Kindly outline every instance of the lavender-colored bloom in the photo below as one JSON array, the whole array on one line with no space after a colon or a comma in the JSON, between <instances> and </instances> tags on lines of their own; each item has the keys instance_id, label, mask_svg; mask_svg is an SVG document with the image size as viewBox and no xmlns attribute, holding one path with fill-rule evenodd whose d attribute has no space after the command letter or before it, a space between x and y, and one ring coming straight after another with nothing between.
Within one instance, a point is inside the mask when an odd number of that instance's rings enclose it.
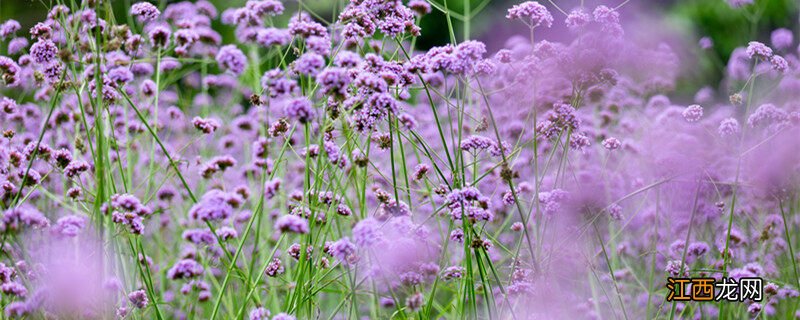
<instances>
[{"instance_id":1,"label":"lavender-colored bloom","mask_svg":"<svg viewBox=\"0 0 800 320\"><path fill-rule=\"evenodd\" d=\"M59 218L56 223L53 227L54 232L63 236L69 237L73 237L77 236L86 225L86 218L82 216L73 215L69 215L64 217Z\"/></svg>"},{"instance_id":2,"label":"lavender-colored bloom","mask_svg":"<svg viewBox=\"0 0 800 320\"><path fill-rule=\"evenodd\" d=\"M221 47L219 51L216 56L216 60L220 68L226 69L237 75L241 74L247 66L247 59L245 55L234 45L227 45L222 47Z\"/></svg>"},{"instance_id":3,"label":"lavender-colored bloom","mask_svg":"<svg viewBox=\"0 0 800 320\"><path fill-rule=\"evenodd\" d=\"M41 39L35 43L31 46L30 53L36 63L43 64L50 62L54 59L58 53L58 49L55 44L55 43L50 40L43 40Z\"/></svg>"},{"instance_id":4,"label":"lavender-colored bloom","mask_svg":"<svg viewBox=\"0 0 800 320\"><path fill-rule=\"evenodd\" d=\"M274 16L282 14L284 10L284 6L280 1L274 0L249 0L246 4L245 8L251 11L256 15L260 17L269 16Z\"/></svg>"},{"instance_id":5,"label":"lavender-colored bloom","mask_svg":"<svg viewBox=\"0 0 800 320\"><path fill-rule=\"evenodd\" d=\"M718 130L719 135L723 137L732 136L738 134L740 130L740 126L738 121L734 118L726 118L721 121Z\"/></svg>"},{"instance_id":6,"label":"lavender-colored bloom","mask_svg":"<svg viewBox=\"0 0 800 320\"><path fill-rule=\"evenodd\" d=\"M0 25L0 38L4 39L20 30L21 26L19 22L15 20L11 19L9 19Z\"/></svg>"},{"instance_id":7,"label":"lavender-colored bloom","mask_svg":"<svg viewBox=\"0 0 800 320\"><path fill-rule=\"evenodd\" d=\"M239 200L235 199L236 195L227 193L223 191L214 189L204 194L200 201L191 208L188 213L189 217L194 220L213 221L226 219L233 214L234 204Z\"/></svg>"},{"instance_id":8,"label":"lavender-colored bloom","mask_svg":"<svg viewBox=\"0 0 800 320\"><path fill-rule=\"evenodd\" d=\"M293 316L289 315L285 313L278 313L280 314L276 314L271 320L295 320L297 319Z\"/></svg>"},{"instance_id":9,"label":"lavender-colored bloom","mask_svg":"<svg viewBox=\"0 0 800 320\"><path fill-rule=\"evenodd\" d=\"M5 313L6 317L11 318L22 318L32 312L31 308L26 302L22 301L14 301L6 305L4 309L5 309Z\"/></svg>"},{"instance_id":10,"label":"lavender-colored bloom","mask_svg":"<svg viewBox=\"0 0 800 320\"><path fill-rule=\"evenodd\" d=\"M282 46L286 45L290 43L292 38L288 30L272 28L265 28L258 31L256 35L256 42L263 46L268 48L272 46Z\"/></svg>"},{"instance_id":11,"label":"lavender-colored bloom","mask_svg":"<svg viewBox=\"0 0 800 320\"><path fill-rule=\"evenodd\" d=\"M209 229L188 229L183 231L182 238L185 240L198 245L203 244L208 245L212 245L216 243L216 239Z\"/></svg>"},{"instance_id":12,"label":"lavender-colored bloom","mask_svg":"<svg viewBox=\"0 0 800 320\"><path fill-rule=\"evenodd\" d=\"M217 130L220 126L219 122L213 119L204 119L199 117L195 117L192 121L193 126L197 129L206 134L210 134Z\"/></svg>"},{"instance_id":13,"label":"lavender-colored bloom","mask_svg":"<svg viewBox=\"0 0 800 320\"><path fill-rule=\"evenodd\" d=\"M713 48L714 44L713 40L709 37L702 37L698 42L699 47L704 50L709 50Z\"/></svg>"},{"instance_id":14,"label":"lavender-colored bloom","mask_svg":"<svg viewBox=\"0 0 800 320\"><path fill-rule=\"evenodd\" d=\"M460 266L450 266L445 269L442 273L442 278L445 280L459 279L463 276L464 270L464 268Z\"/></svg>"},{"instance_id":15,"label":"lavender-colored bloom","mask_svg":"<svg viewBox=\"0 0 800 320\"><path fill-rule=\"evenodd\" d=\"M302 234L308 233L309 229L308 222L307 220L301 217L294 215L291 214L280 217L275 223L275 228L283 232L290 232Z\"/></svg>"},{"instance_id":16,"label":"lavender-colored bloom","mask_svg":"<svg viewBox=\"0 0 800 320\"><path fill-rule=\"evenodd\" d=\"M0 285L0 291L7 295L11 295L23 298L27 296L28 290L21 283L17 282L7 282Z\"/></svg>"},{"instance_id":17,"label":"lavender-colored bloom","mask_svg":"<svg viewBox=\"0 0 800 320\"><path fill-rule=\"evenodd\" d=\"M793 42L793 34L791 30L784 28L780 28L775 30L771 34L771 42L772 46L779 50L782 50L790 48Z\"/></svg>"},{"instance_id":18,"label":"lavender-colored bloom","mask_svg":"<svg viewBox=\"0 0 800 320\"><path fill-rule=\"evenodd\" d=\"M747 122L750 127L766 126L784 121L786 119L787 115L786 111L781 109L777 107L773 104L768 103L760 106L749 116Z\"/></svg>"},{"instance_id":19,"label":"lavender-colored bloom","mask_svg":"<svg viewBox=\"0 0 800 320\"><path fill-rule=\"evenodd\" d=\"M0 232L13 232L20 231L23 227L38 228L44 228L49 226L49 222L42 213L35 208L27 204L26 204L8 209L4 212L0 222Z\"/></svg>"},{"instance_id":20,"label":"lavender-colored bloom","mask_svg":"<svg viewBox=\"0 0 800 320\"><path fill-rule=\"evenodd\" d=\"M195 30L187 29L179 29L174 34L175 42L180 46L189 46L200 40L200 36Z\"/></svg>"},{"instance_id":21,"label":"lavender-colored bloom","mask_svg":"<svg viewBox=\"0 0 800 320\"><path fill-rule=\"evenodd\" d=\"M157 19L160 14L160 12L157 7L150 3L146 2L139 2L132 5L130 11L131 15L135 16L142 22L148 22Z\"/></svg>"},{"instance_id":22,"label":"lavender-colored bloom","mask_svg":"<svg viewBox=\"0 0 800 320\"><path fill-rule=\"evenodd\" d=\"M667 262L667 267L666 265L665 271L673 277L688 277L689 273L688 267L679 260L672 260Z\"/></svg>"},{"instance_id":23,"label":"lavender-colored bloom","mask_svg":"<svg viewBox=\"0 0 800 320\"><path fill-rule=\"evenodd\" d=\"M609 150L615 150L621 147L621 142L617 139L613 137L609 137L602 142L603 147Z\"/></svg>"},{"instance_id":24,"label":"lavender-colored bloom","mask_svg":"<svg viewBox=\"0 0 800 320\"><path fill-rule=\"evenodd\" d=\"M383 235L380 229L379 222L371 217L358 222L352 229L353 240L358 247L367 248L377 244L383 241Z\"/></svg>"},{"instance_id":25,"label":"lavender-colored bloom","mask_svg":"<svg viewBox=\"0 0 800 320\"><path fill-rule=\"evenodd\" d=\"M348 264L354 260L356 251L356 245L351 242L347 237L345 237L339 240L338 240L331 245L330 252L331 255L342 263L344 264Z\"/></svg>"},{"instance_id":26,"label":"lavender-colored bloom","mask_svg":"<svg viewBox=\"0 0 800 320\"><path fill-rule=\"evenodd\" d=\"M689 245L687 252L688 254L694 257L699 257L703 255L709 251L709 247L706 243L702 242L694 242Z\"/></svg>"},{"instance_id":27,"label":"lavender-colored bloom","mask_svg":"<svg viewBox=\"0 0 800 320\"><path fill-rule=\"evenodd\" d=\"M203 266L198 263L194 260L190 259L182 259L170 268L167 273L167 277L171 279L188 279L196 277L200 275L204 272Z\"/></svg>"},{"instance_id":28,"label":"lavender-colored bloom","mask_svg":"<svg viewBox=\"0 0 800 320\"><path fill-rule=\"evenodd\" d=\"M330 67L319 73L316 78L318 83L321 85L323 91L327 94L344 96L346 92L351 79L349 74L346 69L335 67Z\"/></svg>"},{"instance_id":29,"label":"lavender-colored bloom","mask_svg":"<svg viewBox=\"0 0 800 320\"><path fill-rule=\"evenodd\" d=\"M310 51L318 54L322 56L329 56L331 49L331 41L328 37L312 36L307 38L305 42L306 49Z\"/></svg>"},{"instance_id":30,"label":"lavender-colored bloom","mask_svg":"<svg viewBox=\"0 0 800 320\"><path fill-rule=\"evenodd\" d=\"M413 294L406 298L406 303L405 303L407 308L413 311L419 310L425 303L423 294L418 292Z\"/></svg>"},{"instance_id":31,"label":"lavender-colored bloom","mask_svg":"<svg viewBox=\"0 0 800 320\"><path fill-rule=\"evenodd\" d=\"M414 11L417 15L422 16L430 13L432 10L431 6L427 1L423 0L410 0L407 5L410 9Z\"/></svg>"},{"instance_id":32,"label":"lavender-colored bloom","mask_svg":"<svg viewBox=\"0 0 800 320\"><path fill-rule=\"evenodd\" d=\"M699 105L694 104L696 105L691 105L686 108L682 111L682 115L687 122L696 122L700 120L703 116L703 108Z\"/></svg>"},{"instance_id":33,"label":"lavender-colored bloom","mask_svg":"<svg viewBox=\"0 0 800 320\"><path fill-rule=\"evenodd\" d=\"M271 315L270 311L262 307L257 307L252 310L249 314L249 319L252 320L269 320L270 315Z\"/></svg>"},{"instance_id":34,"label":"lavender-colored bloom","mask_svg":"<svg viewBox=\"0 0 800 320\"><path fill-rule=\"evenodd\" d=\"M509 9L506 18L511 19L519 19L526 23L529 27L534 28L539 26L543 26L548 28L552 26L553 21L553 17L547 8L535 1L527 1L520 4L516 5Z\"/></svg>"},{"instance_id":35,"label":"lavender-colored bloom","mask_svg":"<svg viewBox=\"0 0 800 320\"><path fill-rule=\"evenodd\" d=\"M601 24L601 30L615 36L620 36L624 33L620 24L619 12L616 10L608 7L604 5L599 5L593 12L594 20Z\"/></svg>"},{"instance_id":36,"label":"lavender-colored bloom","mask_svg":"<svg viewBox=\"0 0 800 320\"><path fill-rule=\"evenodd\" d=\"M168 28L161 26L156 26L151 29L148 34L149 39L151 44L155 47L160 48L166 48L170 43L171 36L171 32Z\"/></svg>"},{"instance_id":37,"label":"lavender-colored bloom","mask_svg":"<svg viewBox=\"0 0 800 320\"><path fill-rule=\"evenodd\" d=\"M286 115L290 118L295 119L304 124L310 122L313 118L315 114L311 101L304 97L298 98L288 101L285 107L285 111Z\"/></svg>"},{"instance_id":38,"label":"lavender-colored bloom","mask_svg":"<svg viewBox=\"0 0 800 320\"><path fill-rule=\"evenodd\" d=\"M88 163L84 161L71 161L64 169L64 173L66 177L71 178L79 175L84 172L89 171L90 167Z\"/></svg>"},{"instance_id":39,"label":"lavender-colored bloom","mask_svg":"<svg viewBox=\"0 0 800 320\"><path fill-rule=\"evenodd\" d=\"M747 5L753 4L753 1L755 0L727 0L728 3L731 7L736 8L740 8Z\"/></svg>"},{"instance_id":40,"label":"lavender-colored bloom","mask_svg":"<svg viewBox=\"0 0 800 320\"><path fill-rule=\"evenodd\" d=\"M130 69L125 67L119 67L112 69L108 72L108 76L112 81L116 83L123 84L130 82L134 79L134 76Z\"/></svg>"},{"instance_id":41,"label":"lavender-colored bloom","mask_svg":"<svg viewBox=\"0 0 800 320\"><path fill-rule=\"evenodd\" d=\"M276 258L272 258L274 259L270 262L265 270L265 274L270 277L275 277L279 275L284 273L284 268L280 259Z\"/></svg>"},{"instance_id":42,"label":"lavender-colored bloom","mask_svg":"<svg viewBox=\"0 0 800 320\"><path fill-rule=\"evenodd\" d=\"M749 58L752 59L760 58L761 59L768 59L772 57L773 53L772 49L768 47L764 44L760 42L755 41L751 41L748 45L746 52Z\"/></svg>"},{"instance_id":43,"label":"lavender-colored bloom","mask_svg":"<svg viewBox=\"0 0 800 320\"><path fill-rule=\"evenodd\" d=\"M770 59L770 65L771 63L773 69L781 73L785 72L789 69L789 65L787 61L782 57L778 55L773 55Z\"/></svg>"},{"instance_id":44,"label":"lavender-colored bloom","mask_svg":"<svg viewBox=\"0 0 800 320\"><path fill-rule=\"evenodd\" d=\"M129 301L133 304L133 306L139 309L143 309L147 306L149 301L147 295L144 290L138 290L131 292L128 296Z\"/></svg>"},{"instance_id":45,"label":"lavender-colored bloom","mask_svg":"<svg viewBox=\"0 0 800 320\"><path fill-rule=\"evenodd\" d=\"M20 80L19 74L21 69L19 65L12 59L4 56L0 56L0 74L2 74L2 78L8 87L13 87L19 84Z\"/></svg>"},{"instance_id":46,"label":"lavender-colored bloom","mask_svg":"<svg viewBox=\"0 0 800 320\"><path fill-rule=\"evenodd\" d=\"M223 241L234 239L238 237L238 232L233 228L226 226L222 227L221 227L216 230L217 236Z\"/></svg>"},{"instance_id":47,"label":"lavender-colored bloom","mask_svg":"<svg viewBox=\"0 0 800 320\"><path fill-rule=\"evenodd\" d=\"M324 58L320 55L316 53L312 52L307 52L299 57L294 63L294 71L302 75L314 76L324 67L325 63Z\"/></svg>"},{"instance_id":48,"label":"lavender-colored bloom","mask_svg":"<svg viewBox=\"0 0 800 320\"><path fill-rule=\"evenodd\" d=\"M20 38L15 38L11 40L8 44L8 52L11 56L12 55L19 53L28 46L29 42L26 38L18 37Z\"/></svg>"},{"instance_id":49,"label":"lavender-colored bloom","mask_svg":"<svg viewBox=\"0 0 800 320\"><path fill-rule=\"evenodd\" d=\"M591 15L590 15L581 9L575 9L570 12L565 20L565 25L572 30L577 30L583 27L589 23L592 19Z\"/></svg>"},{"instance_id":50,"label":"lavender-colored bloom","mask_svg":"<svg viewBox=\"0 0 800 320\"><path fill-rule=\"evenodd\" d=\"M0 97L0 108L4 113L11 114L15 112L17 108L17 102L14 100L10 98L6 97Z\"/></svg>"}]
</instances>

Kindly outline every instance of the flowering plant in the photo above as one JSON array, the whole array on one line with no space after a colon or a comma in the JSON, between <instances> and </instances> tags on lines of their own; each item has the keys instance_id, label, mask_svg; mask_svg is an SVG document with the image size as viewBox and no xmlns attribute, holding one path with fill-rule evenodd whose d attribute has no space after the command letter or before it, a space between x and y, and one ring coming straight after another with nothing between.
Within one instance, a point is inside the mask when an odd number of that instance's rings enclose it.
<instances>
[{"instance_id":1,"label":"flowering plant","mask_svg":"<svg viewBox=\"0 0 800 320\"><path fill-rule=\"evenodd\" d=\"M539 318L766 317L796 314L799 281L795 253L800 176L800 106L797 102L800 63L791 30L777 28L766 42L744 40L723 67L723 84L699 89L693 99L672 94L682 84L686 50L700 54L715 47L711 37L684 47L631 34L622 15L627 3L564 10L554 2L526 1L507 8L505 18L525 31L498 45L470 39L471 1L461 15L448 8L447 1L353 0L334 7L335 19L328 21L301 2L254 0L221 11L208 0L131 4L124 17L116 16L109 1L90 0L79 3L56 1L44 18L25 31L17 20L0 21L0 213L0 304L8 318L157 318L248 319L370 318L531 319ZM727 304L665 301L664 278L668 277L765 278L764 298ZM433 12L446 14L450 43L421 50L416 41L425 31L419 23ZM217 26L235 28L235 40L225 41ZM749 10L753 1L729 1L735 10ZM462 21L464 34L457 37L452 24Z\"/></svg>"}]
</instances>

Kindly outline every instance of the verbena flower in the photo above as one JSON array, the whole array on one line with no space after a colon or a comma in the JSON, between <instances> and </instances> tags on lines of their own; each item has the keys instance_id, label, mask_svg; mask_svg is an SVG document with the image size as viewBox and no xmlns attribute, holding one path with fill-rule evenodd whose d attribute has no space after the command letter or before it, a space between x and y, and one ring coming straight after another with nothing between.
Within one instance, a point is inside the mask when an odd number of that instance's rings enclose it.
<instances>
[{"instance_id":1,"label":"verbena flower","mask_svg":"<svg viewBox=\"0 0 800 320\"><path fill-rule=\"evenodd\" d=\"M140 21L145 22L156 20L160 14L160 12L157 7L147 2L139 2L132 5L130 11L131 15L137 17Z\"/></svg>"},{"instance_id":2,"label":"verbena flower","mask_svg":"<svg viewBox=\"0 0 800 320\"><path fill-rule=\"evenodd\" d=\"M519 19L526 23L529 27L534 28L539 26L543 26L548 28L552 26L553 21L553 17L547 9L547 8L535 1L529 1L516 5L509 9L506 18L511 19Z\"/></svg>"}]
</instances>

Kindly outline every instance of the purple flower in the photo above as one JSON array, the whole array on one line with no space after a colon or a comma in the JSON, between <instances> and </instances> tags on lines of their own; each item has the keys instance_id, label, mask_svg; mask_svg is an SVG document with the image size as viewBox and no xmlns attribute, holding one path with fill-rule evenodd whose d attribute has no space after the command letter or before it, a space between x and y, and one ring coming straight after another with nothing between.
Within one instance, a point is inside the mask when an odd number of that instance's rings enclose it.
<instances>
[{"instance_id":1,"label":"purple flower","mask_svg":"<svg viewBox=\"0 0 800 320\"><path fill-rule=\"evenodd\" d=\"M144 290L138 290L131 292L128 296L129 301L133 304L133 306L139 309L144 309L148 304L148 300L147 295Z\"/></svg>"},{"instance_id":2,"label":"purple flower","mask_svg":"<svg viewBox=\"0 0 800 320\"><path fill-rule=\"evenodd\" d=\"M226 219L232 215L235 208L241 200L236 198L242 198L235 194L231 194L217 189L213 189L204 194L198 203L192 206L188 213L189 217L194 220L210 221L214 221Z\"/></svg>"},{"instance_id":3,"label":"purple flower","mask_svg":"<svg viewBox=\"0 0 800 320\"><path fill-rule=\"evenodd\" d=\"M740 130L740 126L738 121L734 118L726 118L721 121L718 130L719 135L723 137L732 136L738 134Z\"/></svg>"},{"instance_id":4,"label":"purple flower","mask_svg":"<svg viewBox=\"0 0 800 320\"><path fill-rule=\"evenodd\" d=\"M791 30L784 28L780 28L775 30L771 34L771 42L772 46L779 50L787 49L792 46L793 40L793 34Z\"/></svg>"},{"instance_id":5,"label":"purple flower","mask_svg":"<svg viewBox=\"0 0 800 320\"><path fill-rule=\"evenodd\" d=\"M712 47L713 49L714 44L713 40L709 37L702 37L698 42L699 47L704 50L710 50Z\"/></svg>"},{"instance_id":6,"label":"purple flower","mask_svg":"<svg viewBox=\"0 0 800 320\"><path fill-rule=\"evenodd\" d=\"M247 66L247 59L245 55L234 45L228 45L221 47L219 51L216 56L216 60L219 65L221 69L226 69L237 75L241 74Z\"/></svg>"},{"instance_id":7,"label":"purple flower","mask_svg":"<svg viewBox=\"0 0 800 320\"><path fill-rule=\"evenodd\" d=\"M687 122L696 122L700 120L703 116L703 108L699 105L694 104L696 105L691 105L686 108L682 111L682 115Z\"/></svg>"},{"instance_id":8,"label":"purple flower","mask_svg":"<svg viewBox=\"0 0 800 320\"><path fill-rule=\"evenodd\" d=\"M379 243L383 241L383 235L379 228L380 228L378 221L372 218L367 218L362 220L355 225L352 230L353 239L358 247L367 248Z\"/></svg>"},{"instance_id":9,"label":"purple flower","mask_svg":"<svg viewBox=\"0 0 800 320\"><path fill-rule=\"evenodd\" d=\"M67 215L69 216L62 217L58 219L55 226L53 226L53 231L58 234L68 237L73 237L77 236L86 225L86 218L82 216L72 215Z\"/></svg>"},{"instance_id":10,"label":"purple flower","mask_svg":"<svg viewBox=\"0 0 800 320\"><path fill-rule=\"evenodd\" d=\"M292 38L288 30L282 29L268 28L258 30L256 37L256 42L263 46L268 48L272 46L282 46L286 45L290 43Z\"/></svg>"},{"instance_id":11,"label":"purple flower","mask_svg":"<svg viewBox=\"0 0 800 320\"><path fill-rule=\"evenodd\" d=\"M220 126L219 122L213 119L204 119L199 117L195 117L192 121L193 126L198 130L199 130L205 134L210 134L217 130Z\"/></svg>"},{"instance_id":12,"label":"purple flower","mask_svg":"<svg viewBox=\"0 0 800 320\"><path fill-rule=\"evenodd\" d=\"M12 59L4 56L0 56L0 73L4 81L9 87L13 87L19 84L20 80L19 72L21 70L19 65Z\"/></svg>"},{"instance_id":13,"label":"purple flower","mask_svg":"<svg viewBox=\"0 0 800 320\"><path fill-rule=\"evenodd\" d=\"M280 314L276 314L271 320L295 320L297 319L293 316L289 315L285 313L278 313Z\"/></svg>"},{"instance_id":14,"label":"purple flower","mask_svg":"<svg viewBox=\"0 0 800 320\"><path fill-rule=\"evenodd\" d=\"M603 147L609 150L615 150L621 147L621 142L617 139L613 137L609 137L602 142Z\"/></svg>"},{"instance_id":15,"label":"purple flower","mask_svg":"<svg viewBox=\"0 0 800 320\"><path fill-rule=\"evenodd\" d=\"M284 268L280 259L276 258L272 258L274 259L270 262L265 270L265 274L270 277L276 277L276 276L284 273Z\"/></svg>"},{"instance_id":16,"label":"purple flower","mask_svg":"<svg viewBox=\"0 0 800 320\"><path fill-rule=\"evenodd\" d=\"M249 0L246 4L246 8L256 14L257 16L262 17L269 15L270 16L274 16L282 14L284 10L284 6L280 1L274 0Z\"/></svg>"},{"instance_id":17,"label":"purple flower","mask_svg":"<svg viewBox=\"0 0 800 320\"><path fill-rule=\"evenodd\" d=\"M136 17L142 22L148 22L157 19L160 14L160 12L157 7L150 3L146 2L139 2L132 5L130 11L131 15Z\"/></svg>"},{"instance_id":18,"label":"purple flower","mask_svg":"<svg viewBox=\"0 0 800 320\"><path fill-rule=\"evenodd\" d=\"M286 115L290 118L295 119L304 124L310 122L313 118L315 114L311 101L304 97L296 98L288 101L285 107L285 111Z\"/></svg>"},{"instance_id":19,"label":"purple flower","mask_svg":"<svg viewBox=\"0 0 800 320\"><path fill-rule=\"evenodd\" d=\"M216 243L216 239L209 229L188 229L183 231L182 238L185 240L194 244L200 245L203 244L208 245L212 245Z\"/></svg>"},{"instance_id":20,"label":"purple flower","mask_svg":"<svg viewBox=\"0 0 800 320\"><path fill-rule=\"evenodd\" d=\"M23 301L14 301L6 305L4 309L5 309L5 313L6 317L13 318L22 318L24 317L33 311L27 303Z\"/></svg>"},{"instance_id":21,"label":"purple flower","mask_svg":"<svg viewBox=\"0 0 800 320\"><path fill-rule=\"evenodd\" d=\"M322 88L323 92L333 95L344 96L351 81L350 75L346 69L337 67L328 67L317 75L316 79Z\"/></svg>"},{"instance_id":22,"label":"purple flower","mask_svg":"<svg viewBox=\"0 0 800 320\"><path fill-rule=\"evenodd\" d=\"M182 259L170 268L167 273L167 277L174 280L177 279L188 279L196 277L200 275L204 272L203 266L198 263L194 260L190 259Z\"/></svg>"},{"instance_id":23,"label":"purple flower","mask_svg":"<svg viewBox=\"0 0 800 320\"><path fill-rule=\"evenodd\" d=\"M764 44L760 42L755 41L751 41L748 45L746 52L749 58L752 59L760 58L761 59L768 59L772 57L773 53L772 49L768 47Z\"/></svg>"},{"instance_id":24,"label":"purple flower","mask_svg":"<svg viewBox=\"0 0 800 320\"><path fill-rule=\"evenodd\" d=\"M347 237L345 237L339 240L338 240L331 245L330 252L331 255L342 263L347 264L351 263L355 258L356 249L356 245L351 242Z\"/></svg>"},{"instance_id":25,"label":"purple flower","mask_svg":"<svg viewBox=\"0 0 800 320\"><path fill-rule=\"evenodd\" d=\"M114 82L120 84L131 82L134 78L134 76L130 69L125 67L116 67L118 68L111 69L108 73L108 77Z\"/></svg>"},{"instance_id":26,"label":"purple flower","mask_svg":"<svg viewBox=\"0 0 800 320\"><path fill-rule=\"evenodd\" d=\"M452 266L445 268L445 269L442 273L442 278L445 280L459 279L463 276L464 270L464 268L460 266Z\"/></svg>"},{"instance_id":27,"label":"purple flower","mask_svg":"<svg viewBox=\"0 0 800 320\"><path fill-rule=\"evenodd\" d=\"M35 43L31 46L30 53L36 63L43 64L50 62L54 59L58 53L58 49L55 44L55 43L50 40L43 40L41 39Z\"/></svg>"},{"instance_id":28,"label":"purple flower","mask_svg":"<svg viewBox=\"0 0 800 320\"><path fill-rule=\"evenodd\" d=\"M13 232L20 231L23 227L38 228L45 228L49 226L49 222L42 213L35 208L24 203L23 205L8 209L4 212L0 222L0 232Z\"/></svg>"},{"instance_id":29,"label":"purple flower","mask_svg":"<svg viewBox=\"0 0 800 320\"><path fill-rule=\"evenodd\" d=\"M11 19L10 19L5 22L1 24L0 25L0 38L4 39L13 34L21 29L21 26L19 22L15 20Z\"/></svg>"},{"instance_id":30,"label":"purple flower","mask_svg":"<svg viewBox=\"0 0 800 320\"><path fill-rule=\"evenodd\" d=\"M405 303L407 308L413 311L416 311L420 309L424 304L425 303L423 295L418 292L411 295L406 298L406 303Z\"/></svg>"},{"instance_id":31,"label":"purple flower","mask_svg":"<svg viewBox=\"0 0 800 320\"><path fill-rule=\"evenodd\" d=\"M432 10L431 6L427 1L423 0L410 0L407 5L410 9L417 13L417 15L422 16L430 13Z\"/></svg>"},{"instance_id":32,"label":"purple flower","mask_svg":"<svg viewBox=\"0 0 800 320\"><path fill-rule=\"evenodd\" d=\"M290 214L280 217L275 223L275 228L283 232L290 232L302 234L308 233L309 231L308 221L301 217L294 215Z\"/></svg>"},{"instance_id":33,"label":"purple flower","mask_svg":"<svg viewBox=\"0 0 800 320\"><path fill-rule=\"evenodd\" d=\"M7 295L11 295L23 298L27 295L28 291L21 283L15 282L7 282L0 285L0 291Z\"/></svg>"},{"instance_id":34,"label":"purple flower","mask_svg":"<svg viewBox=\"0 0 800 320\"><path fill-rule=\"evenodd\" d=\"M770 62L771 64L773 69L781 73L783 73L787 71L789 67L789 65L787 61L782 57L778 55L774 55L770 58Z\"/></svg>"},{"instance_id":35,"label":"purple flower","mask_svg":"<svg viewBox=\"0 0 800 320\"><path fill-rule=\"evenodd\" d=\"M28 46L29 42L26 38L18 37L20 38L15 38L11 40L8 44L8 54L13 55L19 53Z\"/></svg>"},{"instance_id":36,"label":"purple flower","mask_svg":"<svg viewBox=\"0 0 800 320\"><path fill-rule=\"evenodd\" d=\"M583 27L589 23L592 19L591 15L590 15L581 9L575 9L570 12L565 20L567 27L574 31L579 29Z\"/></svg>"},{"instance_id":37,"label":"purple flower","mask_svg":"<svg viewBox=\"0 0 800 320\"><path fill-rule=\"evenodd\" d=\"M325 66L325 62L324 58L320 55L316 53L312 52L307 52L299 57L294 63L294 71L299 74L303 75L314 76Z\"/></svg>"},{"instance_id":38,"label":"purple flower","mask_svg":"<svg viewBox=\"0 0 800 320\"><path fill-rule=\"evenodd\" d=\"M516 5L509 9L506 18L511 19L517 19L521 20L531 28L542 26L549 28L553 22L553 17L547 9L547 8L535 1L527 1L520 4Z\"/></svg>"},{"instance_id":39,"label":"purple flower","mask_svg":"<svg viewBox=\"0 0 800 320\"><path fill-rule=\"evenodd\" d=\"M161 48L165 48L170 45L171 32L168 28L161 26L156 26L151 29L148 34L151 43L154 47Z\"/></svg>"},{"instance_id":40,"label":"purple flower","mask_svg":"<svg viewBox=\"0 0 800 320\"><path fill-rule=\"evenodd\" d=\"M731 7L736 8L740 8L746 5L752 4L754 0L727 0L727 1Z\"/></svg>"},{"instance_id":41,"label":"purple flower","mask_svg":"<svg viewBox=\"0 0 800 320\"><path fill-rule=\"evenodd\" d=\"M17 108L17 104L16 101L10 98L6 97L2 97L1 99L0 97L0 110L8 114L11 114L15 112Z\"/></svg>"},{"instance_id":42,"label":"purple flower","mask_svg":"<svg viewBox=\"0 0 800 320\"><path fill-rule=\"evenodd\" d=\"M777 123L782 122L786 119L787 115L786 111L781 109L777 107L773 104L768 103L760 106L749 116L747 122L750 127L766 126Z\"/></svg>"},{"instance_id":43,"label":"purple flower","mask_svg":"<svg viewBox=\"0 0 800 320\"><path fill-rule=\"evenodd\" d=\"M608 7L604 5L599 5L593 12L594 20L601 24L601 30L610 34L614 36L620 36L624 33L620 24L619 12L614 9Z\"/></svg>"},{"instance_id":44,"label":"purple flower","mask_svg":"<svg viewBox=\"0 0 800 320\"><path fill-rule=\"evenodd\" d=\"M271 315L270 311L262 307L257 307L252 310L249 314L249 319L252 320L269 320L270 315Z\"/></svg>"}]
</instances>

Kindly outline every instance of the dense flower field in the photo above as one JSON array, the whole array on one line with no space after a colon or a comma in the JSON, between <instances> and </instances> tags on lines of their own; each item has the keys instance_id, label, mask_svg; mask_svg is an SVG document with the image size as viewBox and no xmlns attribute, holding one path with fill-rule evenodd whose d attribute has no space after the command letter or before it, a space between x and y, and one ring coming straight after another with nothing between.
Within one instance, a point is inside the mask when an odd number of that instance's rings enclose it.
<instances>
[{"instance_id":1,"label":"dense flower field","mask_svg":"<svg viewBox=\"0 0 800 320\"><path fill-rule=\"evenodd\" d=\"M115 15L109 0L54 1L38 22L0 21L0 286L3 317L45 319L584 319L694 319L793 318L800 307L796 246L800 243L800 62L792 25L772 31L771 37L744 39L719 68L721 85L691 89L695 98L675 97L682 72L694 62L660 39L632 37L621 14L628 1L563 8L550 1L519 3L503 10L507 22L526 31L508 38L497 51L470 37L470 4L463 15L448 9L448 1L355 0L334 2L334 17L318 16L301 1L255 0L224 10L205 0L130 4L124 16ZM738 301L670 301L667 278L764 279L760 299L742 294ZM419 49L420 22L433 12L446 13L450 45ZM759 14L751 0L729 0L727 4L756 22ZM714 38L704 37L684 48L700 56L714 47ZM226 42L215 26L235 27L236 40ZM555 27L565 31L554 39L540 34Z\"/></svg>"}]
</instances>

